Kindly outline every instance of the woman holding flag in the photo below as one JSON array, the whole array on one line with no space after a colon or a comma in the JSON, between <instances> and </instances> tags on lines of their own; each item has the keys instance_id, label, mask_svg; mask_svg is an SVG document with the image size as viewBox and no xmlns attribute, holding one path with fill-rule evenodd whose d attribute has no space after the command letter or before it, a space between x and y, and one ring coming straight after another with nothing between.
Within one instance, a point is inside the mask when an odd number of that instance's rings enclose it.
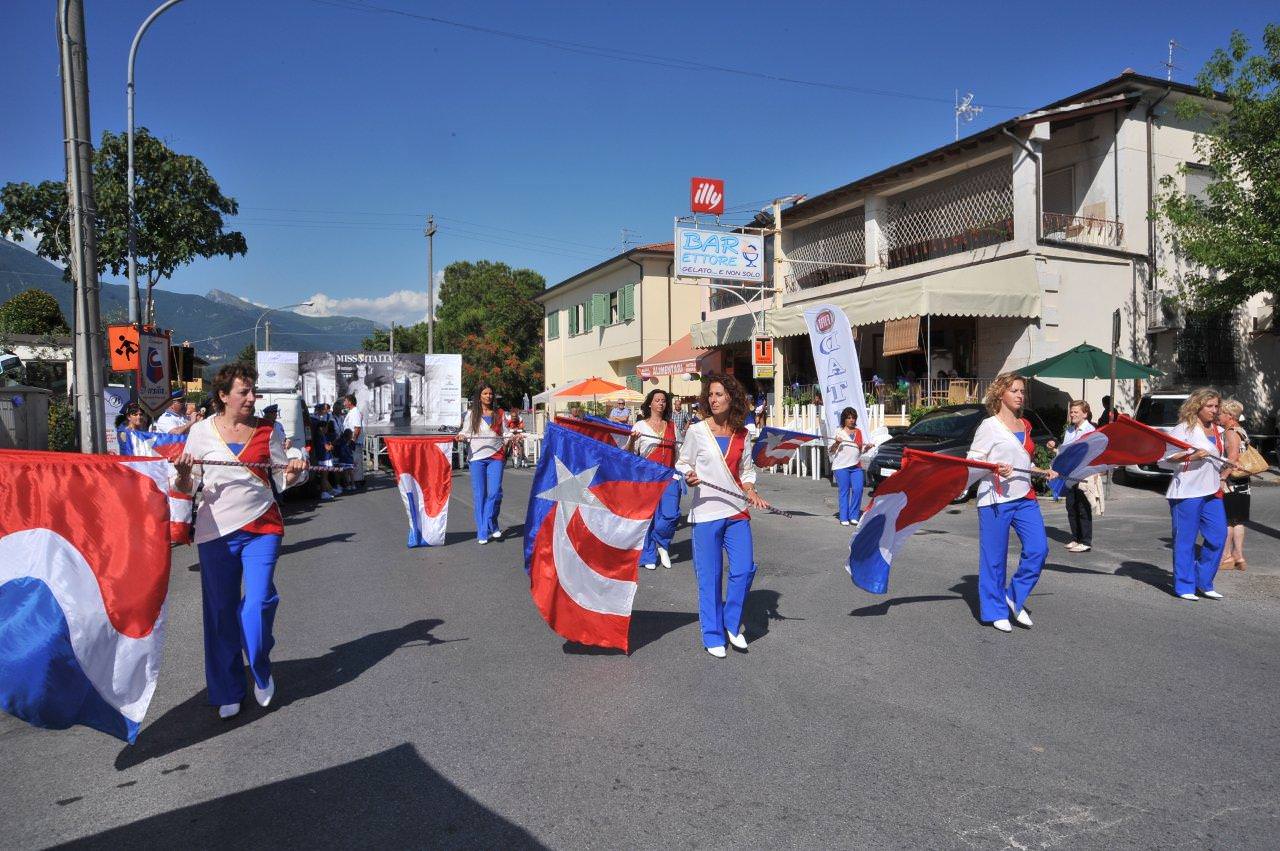
<instances>
[{"instance_id":1,"label":"woman holding flag","mask_svg":"<svg viewBox=\"0 0 1280 851\"><path fill-rule=\"evenodd\" d=\"M838 486L839 519L842 526L858 525L861 515L861 504L864 488L864 475L860 463L864 442L863 434L857 427L857 411L852 407L845 407L841 413L841 426L836 432L834 440L829 448L832 469Z\"/></svg>"},{"instance_id":2,"label":"woman holding flag","mask_svg":"<svg viewBox=\"0 0 1280 851\"><path fill-rule=\"evenodd\" d=\"M1230 470L1222 461L1224 447L1221 430L1217 423L1221 396L1213 388L1200 388L1191 393L1179 409L1179 424L1169 431L1170 436L1190 445L1192 450L1171 446L1159 465L1173 473L1166 495L1170 505L1173 537L1174 593L1183 600L1197 601L1197 592L1209 599L1221 600L1224 596L1213 589L1213 583L1227 535L1227 526L1223 500L1223 482ZM1203 538L1198 559L1195 550L1197 536Z\"/></svg>"},{"instance_id":3,"label":"woman holding flag","mask_svg":"<svg viewBox=\"0 0 1280 851\"><path fill-rule=\"evenodd\" d=\"M747 645L741 622L745 600L755 573L752 535L747 505L763 509L769 506L755 491L756 471L752 461L751 440L744 423L750 405L742 386L732 376L711 374L705 377L700 402L703 419L688 428L676 465L694 491L689 519L693 524L693 554L699 592L699 617L705 650L715 658L725 658L725 637L736 649L746 651ZM723 599L721 593L724 554L728 555L728 583Z\"/></svg>"},{"instance_id":4,"label":"woman holding flag","mask_svg":"<svg viewBox=\"0 0 1280 851\"><path fill-rule=\"evenodd\" d=\"M469 442L470 448L469 465L478 543L483 545L503 537L498 520L502 497L502 484L506 444L503 437L504 412L495 405L495 391L491 385L482 383L474 394L468 414L464 418L455 440Z\"/></svg>"},{"instance_id":5,"label":"woman holding flag","mask_svg":"<svg viewBox=\"0 0 1280 851\"><path fill-rule=\"evenodd\" d=\"M1026 600L1037 581L1048 553L1044 522L1030 478L1032 452L1031 423L1020 416L1026 393L1025 377L1012 373L998 375L989 387L984 402L991 415L980 424L967 454L968 458L998 464L997 472L980 480L977 493L980 542L978 587L981 619L1003 633L1011 632L1010 613L1024 627L1031 628L1032 622L1025 608ZM1009 531L1011 527L1018 536L1022 549L1018 569L1006 586ZM1048 471L1049 479L1057 478L1056 472Z\"/></svg>"},{"instance_id":6,"label":"woman holding flag","mask_svg":"<svg viewBox=\"0 0 1280 851\"><path fill-rule=\"evenodd\" d=\"M653 389L647 396L641 406L641 417L632 428L627 448L644 458L669 467L674 465L676 437L676 430L671 418L670 396L665 390ZM639 561L646 569L654 570L659 559L665 569L671 567L669 549L679 518L681 490L679 475L672 478L662 496L647 534Z\"/></svg>"},{"instance_id":7,"label":"woman holding flag","mask_svg":"<svg viewBox=\"0 0 1280 851\"><path fill-rule=\"evenodd\" d=\"M189 495L203 484L203 495L194 525L201 566L206 681L209 699L224 720L238 714L246 693L243 664L247 660L254 682L254 696L261 707L269 706L275 691L269 656L273 643L272 628L279 597L272 579L285 527L275 494L291 485L307 467L303 459L287 459L282 432L254 415L256 369L240 362L222 367L213 380L215 416L195 422L188 434L185 451L174 459L177 475L174 488ZM281 464L284 472L239 465L203 467L199 461Z\"/></svg>"}]
</instances>

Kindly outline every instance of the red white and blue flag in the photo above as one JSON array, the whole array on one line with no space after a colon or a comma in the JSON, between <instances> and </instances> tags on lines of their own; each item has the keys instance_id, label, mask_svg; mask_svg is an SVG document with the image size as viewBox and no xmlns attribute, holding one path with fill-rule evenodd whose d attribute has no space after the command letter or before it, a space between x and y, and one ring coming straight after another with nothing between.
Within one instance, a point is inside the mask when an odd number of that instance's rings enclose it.
<instances>
[{"instance_id":1,"label":"red white and blue flag","mask_svg":"<svg viewBox=\"0 0 1280 851\"><path fill-rule=\"evenodd\" d=\"M628 651L630 616L637 587L639 555L655 511L671 478L671 469L555 424L547 426L526 517L524 545L525 568L530 578L532 597L547 623L562 637L580 643Z\"/></svg>"},{"instance_id":2,"label":"red white and blue flag","mask_svg":"<svg viewBox=\"0 0 1280 851\"><path fill-rule=\"evenodd\" d=\"M36 726L62 730L79 723L133 743L152 697L159 671L170 562L167 460L0 450L0 708Z\"/></svg>"},{"instance_id":3,"label":"red white and blue flag","mask_svg":"<svg viewBox=\"0 0 1280 851\"><path fill-rule=\"evenodd\" d=\"M773 427L764 427L760 432L753 444L752 459L755 466L761 468L780 465L789 462L798 448L813 441L821 439L819 435L799 432Z\"/></svg>"},{"instance_id":4,"label":"red white and blue flag","mask_svg":"<svg viewBox=\"0 0 1280 851\"><path fill-rule=\"evenodd\" d=\"M1063 448L1053 462L1052 469L1059 473L1059 477L1049 484L1054 494L1059 498L1068 486L1096 474L1105 472L1117 466L1154 463L1164 457L1170 445L1191 449L1190 445L1174 438L1160 430L1139 422L1126 415L1120 415L1116 420L1087 434Z\"/></svg>"},{"instance_id":5,"label":"red white and blue flag","mask_svg":"<svg viewBox=\"0 0 1280 851\"><path fill-rule=\"evenodd\" d=\"M871 593L886 594L891 564L895 555L917 528L963 494L981 478L994 472L997 464L952 457L905 448L901 470L879 484L851 542L847 568L855 585Z\"/></svg>"},{"instance_id":6,"label":"red white and blue flag","mask_svg":"<svg viewBox=\"0 0 1280 851\"><path fill-rule=\"evenodd\" d=\"M384 440L408 517L409 524L407 547L440 546L445 542L449 499L452 485L452 470L451 457L453 437L385 437Z\"/></svg>"},{"instance_id":7,"label":"red white and blue flag","mask_svg":"<svg viewBox=\"0 0 1280 851\"><path fill-rule=\"evenodd\" d=\"M554 417L556 424L598 441L624 449L632 434L630 427L588 415L582 418L559 416Z\"/></svg>"},{"instance_id":8,"label":"red white and blue flag","mask_svg":"<svg viewBox=\"0 0 1280 851\"><path fill-rule=\"evenodd\" d=\"M122 429L117 432L120 455L133 457L174 459L185 450L187 435ZM170 542L176 544L191 544L194 537L194 504L193 497L173 487L176 476L176 469L169 465Z\"/></svg>"}]
</instances>

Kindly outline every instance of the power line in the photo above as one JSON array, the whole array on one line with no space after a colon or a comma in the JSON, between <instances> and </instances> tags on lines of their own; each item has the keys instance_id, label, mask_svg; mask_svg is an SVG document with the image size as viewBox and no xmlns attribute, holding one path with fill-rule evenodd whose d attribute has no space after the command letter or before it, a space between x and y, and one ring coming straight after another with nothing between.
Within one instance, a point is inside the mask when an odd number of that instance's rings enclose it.
<instances>
[{"instance_id":1,"label":"power line","mask_svg":"<svg viewBox=\"0 0 1280 851\"><path fill-rule=\"evenodd\" d=\"M333 0L309 0L311 2L347 10L398 16L486 35L534 44L542 47L583 55L679 70L712 72L856 94L905 99L926 102L952 104L946 98L898 91L811 80L658 55L547 38L475 25L434 16L371 4ZM1027 107L1001 104L985 104L990 108L1022 112Z\"/></svg>"}]
</instances>

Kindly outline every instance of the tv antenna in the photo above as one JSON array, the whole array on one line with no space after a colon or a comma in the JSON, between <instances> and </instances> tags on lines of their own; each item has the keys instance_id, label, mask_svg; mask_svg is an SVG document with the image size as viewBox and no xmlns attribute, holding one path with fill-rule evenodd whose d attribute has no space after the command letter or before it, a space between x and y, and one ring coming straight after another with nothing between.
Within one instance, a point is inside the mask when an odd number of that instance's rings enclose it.
<instances>
[{"instance_id":1,"label":"tv antenna","mask_svg":"<svg viewBox=\"0 0 1280 851\"><path fill-rule=\"evenodd\" d=\"M622 251L626 251L630 246L639 244L642 236L640 232L635 230L623 227L620 231Z\"/></svg>"},{"instance_id":2,"label":"tv antenna","mask_svg":"<svg viewBox=\"0 0 1280 851\"><path fill-rule=\"evenodd\" d=\"M1172 81L1173 70L1182 70L1174 62L1174 50L1185 50L1186 48L1175 40L1177 39L1170 38L1168 42L1168 51L1166 61L1160 64L1166 69L1166 81Z\"/></svg>"},{"instance_id":3,"label":"tv antenna","mask_svg":"<svg viewBox=\"0 0 1280 851\"><path fill-rule=\"evenodd\" d=\"M955 105L954 109L955 123L955 139L959 140L959 128L962 120L966 123L972 122L983 111L983 107L973 104L974 95L971 91L961 98L957 89L955 93Z\"/></svg>"}]
</instances>

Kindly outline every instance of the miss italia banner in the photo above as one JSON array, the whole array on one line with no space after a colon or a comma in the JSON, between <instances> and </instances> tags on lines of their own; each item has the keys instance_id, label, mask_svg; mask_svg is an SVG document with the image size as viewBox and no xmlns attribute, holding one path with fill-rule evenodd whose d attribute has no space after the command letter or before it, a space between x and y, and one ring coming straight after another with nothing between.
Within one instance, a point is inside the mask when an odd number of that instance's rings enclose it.
<instances>
[{"instance_id":1,"label":"miss italia banner","mask_svg":"<svg viewBox=\"0 0 1280 851\"><path fill-rule=\"evenodd\" d=\"M853 407L857 414L859 427L866 433L869 424L862 384L859 360L850 322L841 308L827 304L806 308L804 316L809 333L819 386L823 399L823 412L824 436L829 436L840 427L840 413L846 407Z\"/></svg>"}]
</instances>

